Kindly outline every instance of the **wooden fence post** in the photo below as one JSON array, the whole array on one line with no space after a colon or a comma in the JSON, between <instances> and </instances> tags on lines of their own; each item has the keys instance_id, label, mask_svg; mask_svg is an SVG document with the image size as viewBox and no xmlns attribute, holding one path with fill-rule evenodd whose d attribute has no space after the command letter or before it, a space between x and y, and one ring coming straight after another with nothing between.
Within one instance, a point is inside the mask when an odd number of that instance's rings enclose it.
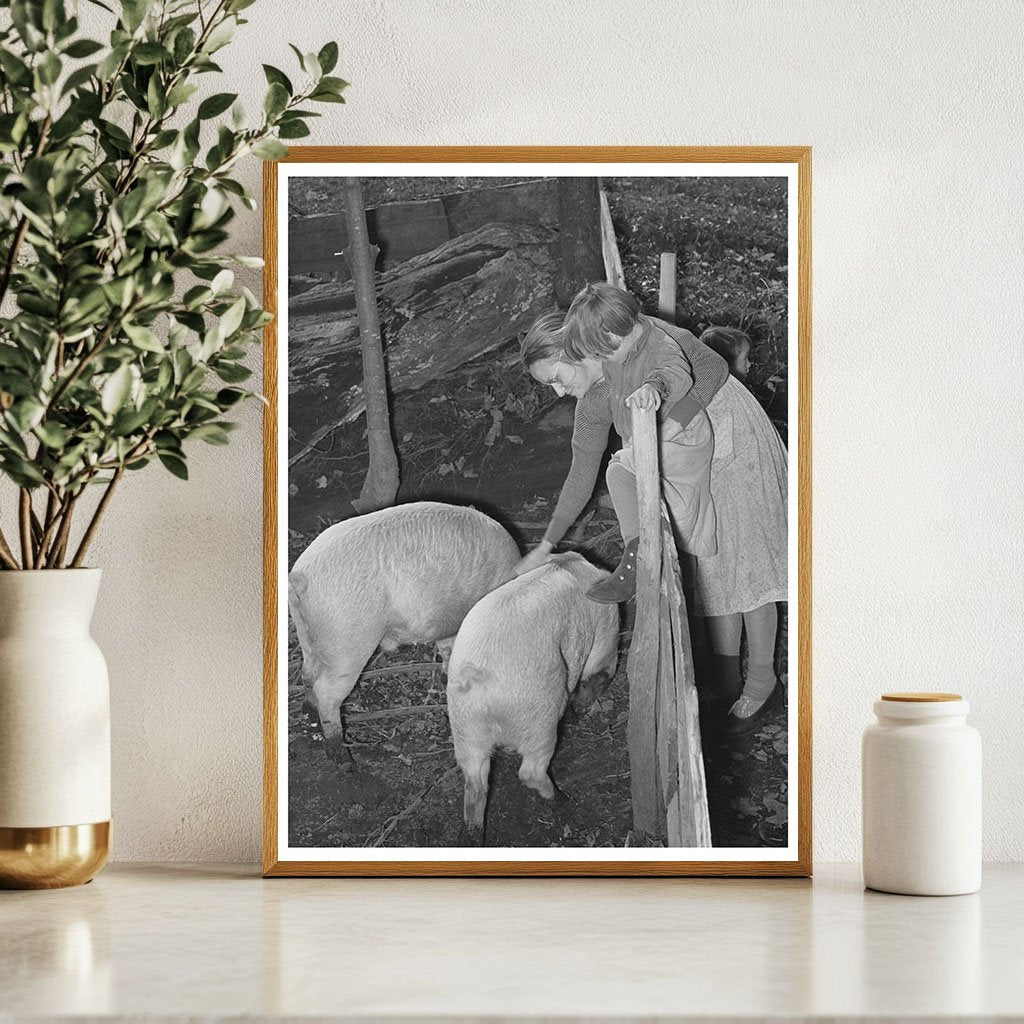
<instances>
[{"instance_id":1,"label":"wooden fence post","mask_svg":"<svg viewBox=\"0 0 1024 1024\"><path fill-rule=\"evenodd\" d=\"M654 836L663 834L665 815L658 784L657 715L656 708L660 653L660 606L662 558L661 506L656 417L654 410L632 411L633 443L640 527L640 539L637 564L636 617L627 667L629 683L629 712L627 734L630 759L634 828Z\"/></svg>"},{"instance_id":2,"label":"wooden fence post","mask_svg":"<svg viewBox=\"0 0 1024 1024\"><path fill-rule=\"evenodd\" d=\"M659 317L670 324L676 324L677 255L675 252L662 252L660 258Z\"/></svg>"},{"instance_id":3,"label":"wooden fence post","mask_svg":"<svg viewBox=\"0 0 1024 1024\"><path fill-rule=\"evenodd\" d=\"M630 759L634 830L665 839L669 847L711 847L711 839L695 683L687 616L674 540L661 497L656 413L652 410L632 412L634 458L640 521L640 540L637 569L636 619L626 668L629 681L629 714L627 732Z\"/></svg>"}]
</instances>

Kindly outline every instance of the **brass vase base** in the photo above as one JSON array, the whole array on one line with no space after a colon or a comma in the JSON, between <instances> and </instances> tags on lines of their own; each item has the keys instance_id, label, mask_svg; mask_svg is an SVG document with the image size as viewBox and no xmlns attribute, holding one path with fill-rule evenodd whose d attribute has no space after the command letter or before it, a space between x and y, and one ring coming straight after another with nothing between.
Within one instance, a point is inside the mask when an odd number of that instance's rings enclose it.
<instances>
[{"instance_id":1,"label":"brass vase base","mask_svg":"<svg viewBox=\"0 0 1024 1024\"><path fill-rule=\"evenodd\" d=\"M24 828L0 827L0 889L42 889L74 886L86 883L97 875L109 858L111 821L88 824Z\"/></svg>"}]
</instances>

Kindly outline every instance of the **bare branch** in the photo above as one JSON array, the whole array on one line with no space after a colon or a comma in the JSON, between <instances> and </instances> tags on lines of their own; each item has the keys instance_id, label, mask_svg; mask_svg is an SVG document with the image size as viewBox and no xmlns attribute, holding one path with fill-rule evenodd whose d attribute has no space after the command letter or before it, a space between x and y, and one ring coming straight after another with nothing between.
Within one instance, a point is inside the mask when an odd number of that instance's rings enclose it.
<instances>
[{"instance_id":1,"label":"bare branch","mask_svg":"<svg viewBox=\"0 0 1024 1024\"><path fill-rule=\"evenodd\" d=\"M109 482L81 541L71 564L72 568L80 567L84 559L86 552L92 541L99 524L108 506L112 496L124 472L123 464L117 470Z\"/></svg>"},{"instance_id":2,"label":"bare branch","mask_svg":"<svg viewBox=\"0 0 1024 1024\"><path fill-rule=\"evenodd\" d=\"M19 519L23 569L30 570L34 568L33 552L31 534L31 519L32 515L31 496L29 489L22 487L20 491Z\"/></svg>"}]
</instances>

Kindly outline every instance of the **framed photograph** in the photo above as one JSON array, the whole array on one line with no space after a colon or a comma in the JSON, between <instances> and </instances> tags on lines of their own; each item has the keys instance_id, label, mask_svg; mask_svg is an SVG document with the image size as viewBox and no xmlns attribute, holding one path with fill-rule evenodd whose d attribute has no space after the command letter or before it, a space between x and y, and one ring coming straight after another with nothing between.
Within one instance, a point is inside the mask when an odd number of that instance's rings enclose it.
<instances>
[{"instance_id":1,"label":"framed photograph","mask_svg":"<svg viewBox=\"0 0 1024 1024\"><path fill-rule=\"evenodd\" d=\"M265 875L809 875L811 871L811 157L810 148L297 148L265 170L265 306L276 314L265 343Z\"/></svg>"}]
</instances>

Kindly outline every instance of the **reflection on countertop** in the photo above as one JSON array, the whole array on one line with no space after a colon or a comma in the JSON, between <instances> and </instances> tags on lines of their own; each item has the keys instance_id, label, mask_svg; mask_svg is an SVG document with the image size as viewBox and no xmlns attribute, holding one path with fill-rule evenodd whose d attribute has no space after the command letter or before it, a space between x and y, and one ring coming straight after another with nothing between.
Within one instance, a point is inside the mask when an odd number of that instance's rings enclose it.
<instances>
[{"instance_id":1,"label":"reflection on countertop","mask_svg":"<svg viewBox=\"0 0 1024 1024\"><path fill-rule=\"evenodd\" d=\"M111 865L93 884L75 889L0 893L0 1017L9 1021L59 1015L154 1015L165 1019L309 1016L454 1018L471 1016L704 1018L709 1016L898 1017L1024 1015L1024 990L1018 979L1024 959L1024 866L989 865L980 894L943 898L901 897L863 891L857 865L819 866L814 880L694 879L261 879L255 865Z\"/></svg>"}]
</instances>

